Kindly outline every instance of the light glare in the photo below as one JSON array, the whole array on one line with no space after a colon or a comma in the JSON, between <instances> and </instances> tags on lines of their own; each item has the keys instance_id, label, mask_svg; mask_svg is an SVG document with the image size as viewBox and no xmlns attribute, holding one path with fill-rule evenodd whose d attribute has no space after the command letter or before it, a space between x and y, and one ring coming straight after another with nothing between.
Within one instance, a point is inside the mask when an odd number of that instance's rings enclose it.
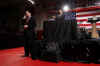
<instances>
[{"instance_id":1,"label":"light glare","mask_svg":"<svg viewBox=\"0 0 100 66\"><path fill-rule=\"evenodd\" d=\"M35 2L31 0L28 0L30 3L35 4Z\"/></svg>"},{"instance_id":2,"label":"light glare","mask_svg":"<svg viewBox=\"0 0 100 66\"><path fill-rule=\"evenodd\" d=\"M70 9L68 5L66 5L63 7L63 11L68 11Z\"/></svg>"}]
</instances>

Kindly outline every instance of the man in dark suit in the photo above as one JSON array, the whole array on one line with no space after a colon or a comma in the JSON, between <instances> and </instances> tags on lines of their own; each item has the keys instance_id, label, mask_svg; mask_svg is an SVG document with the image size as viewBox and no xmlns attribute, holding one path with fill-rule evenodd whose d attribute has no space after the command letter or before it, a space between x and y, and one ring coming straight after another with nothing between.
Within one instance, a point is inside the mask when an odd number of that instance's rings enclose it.
<instances>
[{"instance_id":1,"label":"man in dark suit","mask_svg":"<svg viewBox=\"0 0 100 66\"><path fill-rule=\"evenodd\" d=\"M75 20L73 15L71 14L73 13L67 12L62 11L64 10L59 9L58 12L58 14L56 18L57 25L56 36L56 40L59 41L60 40L62 42L70 42L72 40L76 40L77 38L77 24L76 20ZM70 17L70 18L69 19L69 17Z\"/></svg>"},{"instance_id":2,"label":"man in dark suit","mask_svg":"<svg viewBox=\"0 0 100 66\"><path fill-rule=\"evenodd\" d=\"M26 15L24 16L25 22L24 27L25 31L24 29L25 42L24 47L25 55L26 57L30 55L28 54L33 50L31 48L33 47L31 47L34 42L35 38L35 27L36 25L34 15L33 17L29 11L26 11Z\"/></svg>"},{"instance_id":3,"label":"man in dark suit","mask_svg":"<svg viewBox=\"0 0 100 66\"><path fill-rule=\"evenodd\" d=\"M68 59L69 58L76 57L75 53L74 55L72 54L70 48L71 50L73 46L74 47L75 44L78 44L77 37L77 23L75 18L73 14L76 14L72 12L64 12L63 10L59 9L58 12L56 19L56 25L57 23L56 27L55 36L57 44L58 43L61 50L61 53L60 53L62 57L63 58L67 58ZM70 49L70 53L69 51ZM72 51L74 51L73 49ZM66 53L67 51L67 55Z\"/></svg>"}]
</instances>

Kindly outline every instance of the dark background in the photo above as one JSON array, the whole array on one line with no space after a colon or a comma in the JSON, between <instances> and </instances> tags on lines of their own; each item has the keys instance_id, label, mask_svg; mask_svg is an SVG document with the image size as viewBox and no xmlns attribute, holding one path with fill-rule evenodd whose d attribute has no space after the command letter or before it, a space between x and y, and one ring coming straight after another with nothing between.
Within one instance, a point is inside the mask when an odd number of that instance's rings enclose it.
<instances>
[{"instance_id":1,"label":"dark background","mask_svg":"<svg viewBox=\"0 0 100 66\"><path fill-rule=\"evenodd\" d=\"M26 1L22 0L0 0L0 49L9 48L11 48L16 47L24 45L22 44L23 40L22 35L23 37L23 32L21 32L19 31L20 27L19 29L21 23L20 23L22 18L24 14L24 9L25 9L24 5L25 7L24 2Z\"/></svg>"},{"instance_id":2,"label":"dark background","mask_svg":"<svg viewBox=\"0 0 100 66\"><path fill-rule=\"evenodd\" d=\"M20 31L20 29L23 29L22 26L23 26L22 21L22 17L24 16L25 10L25 9L29 9L32 8L33 10L34 11L35 11L36 14L40 14L37 12L41 12L40 13L44 11L46 13L49 15L50 14L55 14L52 12L56 12L56 10L62 6L62 5L67 3L68 4L72 7L70 8L85 7L92 5L96 5L93 3L100 1L100 0L33 0L35 1L35 5L33 5L26 0L0 0L0 48L5 48L3 47L7 48L19 46L23 46L23 31ZM34 6L34 9L33 8ZM20 27L21 25L21 28Z\"/></svg>"}]
</instances>

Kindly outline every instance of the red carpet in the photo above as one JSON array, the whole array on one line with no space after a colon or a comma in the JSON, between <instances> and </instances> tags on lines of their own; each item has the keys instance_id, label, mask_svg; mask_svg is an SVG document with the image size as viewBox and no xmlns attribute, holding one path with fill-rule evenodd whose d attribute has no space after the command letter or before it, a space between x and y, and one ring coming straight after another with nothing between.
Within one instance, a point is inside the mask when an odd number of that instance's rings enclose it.
<instances>
[{"instance_id":1,"label":"red carpet","mask_svg":"<svg viewBox=\"0 0 100 66\"><path fill-rule=\"evenodd\" d=\"M0 66L100 66L100 64L96 64L90 63L92 64L86 64L75 62L62 62L56 63L48 62L37 60L33 60L30 58L28 58L22 57L24 53L24 51L23 47L19 48L9 49L4 50L0 50Z\"/></svg>"}]
</instances>

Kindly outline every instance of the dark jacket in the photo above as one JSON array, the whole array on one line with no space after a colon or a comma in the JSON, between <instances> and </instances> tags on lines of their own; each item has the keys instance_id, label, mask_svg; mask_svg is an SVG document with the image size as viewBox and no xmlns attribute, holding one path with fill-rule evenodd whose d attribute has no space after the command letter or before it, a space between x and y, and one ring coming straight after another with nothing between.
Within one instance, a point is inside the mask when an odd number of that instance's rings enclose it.
<instances>
[{"instance_id":1,"label":"dark jacket","mask_svg":"<svg viewBox=\"0 0 100 66\"><path fill-rule=\"evenodd\" d=\"M28 25L28 28L24 30L33 31L34 31L36 26L36 22L34 16L31 16L29 22L27 24L25 21L27 20L24 20L24 24L24 25Z\"/></svg>"},{"instance_id":2,"label":"dark jacket","mask_svg":"<svg viewBox=\"0 0 100 66\"><path fill-rule=\"evenodd\" d=\"M32 16L29 21L28 25L28 27L29 25L28 30L33 31L35 30L36 24L35 18Z\"/></svg>"},{"instance_id":3,"label":"dark jacket","mask_svg":"<svg viewBox=\"0 0 100 66\"><path fill-rule=\"evenodd\" d=\"M56 40L58 41L62 41L63 42L68 41L68 42L72 40L76 40L77 38L77 23L75 19L71 20L65 20L65 16L63 14L62 16L58 16L56 19L57 26L55 34L56 36Z\"/></svg>"}]
</instances>

